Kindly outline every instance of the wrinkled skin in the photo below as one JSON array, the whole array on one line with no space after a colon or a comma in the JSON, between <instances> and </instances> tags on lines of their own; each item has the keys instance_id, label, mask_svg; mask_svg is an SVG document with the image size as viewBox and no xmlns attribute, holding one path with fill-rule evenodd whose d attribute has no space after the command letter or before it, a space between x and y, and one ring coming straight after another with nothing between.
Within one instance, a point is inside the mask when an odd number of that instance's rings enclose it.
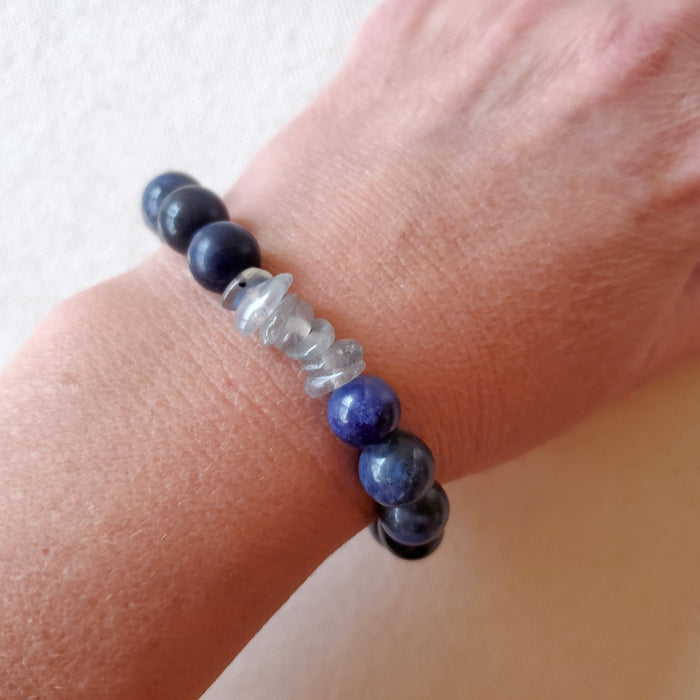
<instances>
[{"instance_id":1,"label":"wrinkled skin","mask_svg":"<svg viewBox=\"0 0 700 700\"><path fill-rule=\"evenodd\" d=\"M232 213L259 227L264 249L274 249L275 259L334 277L344 303L334 310L362 338L376 330L367 351L409 396L410 415L439 442L445 476L454 477L498 461L550 437L575 420L697 350L700 336L697 264L700 259L700 93L698 88L700 11L697 3L493 2L397 2L385 3L365 26L342 73L312 107L278 137L255 159L230 196ZM319 232L332 239L330 250L320 248Z\"/></svg>"},{"instance_id":2,"label":"wrinkled skin","mask_svg":"<svg viewBox=\"0 0 700 700\"><path fill-rule=\"evenodd\" d=\"M389 0L366 21L341 72L314 103L257 155L227 197L232 217L256 232L268 269L295 273L295 290L335 324L339 337L356 337L365 345L368 371L388 379L403 400L403 427L417 431L435 451L441 481L486 468L544 441L604 404L699 350L700 317L700 2L633 2ZM0 696L28 695L48 682L119 697L195 697L319 562L371 518L371 507L352 474L356 457L323 430L323 404L305 400L293 364L237 334L214 298L195 286L181 257L164 248L136 269L61 304L2 375L0 507L5 523L0 543L7 647ZM28 624L36 608L42 609L41 628ZM83 601L110 601L93 609Z\"/></svg>"}]
</instances>

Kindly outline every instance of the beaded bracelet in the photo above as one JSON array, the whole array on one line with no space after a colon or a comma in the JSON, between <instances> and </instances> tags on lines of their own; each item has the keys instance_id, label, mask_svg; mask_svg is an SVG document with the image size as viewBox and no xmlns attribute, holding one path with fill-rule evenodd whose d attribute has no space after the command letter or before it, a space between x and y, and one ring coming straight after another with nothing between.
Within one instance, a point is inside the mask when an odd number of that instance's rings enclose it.
<instances>
[{"instance_id":1,"label":"beaded bracelet","mask_svg":"<svg viewBox=\"0 0 700 700\"><path fill-rule=\"evenodd\" d=\"M378 520L369 527L375 539L396 555L405 559L419 559L433 552L441 542L449 513L448 497L434 478L434 458L428 446L417 436L399 429L400 403L396 392L381 378L364 374L363 347L354 339L335 339L335 330L327 319L316 318L309 303L288 292L294 277L288 273L274 275L261 268L260 249L253 235L243 227L231 221L224 202L189 176L179 172L168 172L157 176L147 185L143 194L142 209L146 223L171 247L187 256L190 269L195 279L208 290L222 294L221 303L224 308L235 312L236 327L243 334L259 333L259 341L266 346L272 345L299 363L306 374L305 391L313 398L329 395L327 417L332 430L340 439L361 451L359 458L359 478L365 490L377 503Z\"/></svg>"}]
</instances>

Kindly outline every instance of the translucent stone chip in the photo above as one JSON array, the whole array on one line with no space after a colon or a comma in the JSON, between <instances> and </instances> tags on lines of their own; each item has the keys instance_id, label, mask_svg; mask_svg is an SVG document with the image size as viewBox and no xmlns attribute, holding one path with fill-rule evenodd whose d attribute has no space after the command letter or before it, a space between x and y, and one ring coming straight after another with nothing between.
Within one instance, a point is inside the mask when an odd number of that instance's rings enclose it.
<instances>
[{"instance_id":1,"label":"translucent stone chip","mask_svg":"<svg viewBox=\"0 0 700 700\"><path fill-rule=\"evenodd\" d=\"M287 292L293 280L293 276L289 273L282 273L247 290L236 311L236 326L242 334L251 334L258 330L276 309Z\"/></svg>"},{"instance_id":2,"label":"translucent stone chip","mask_svg":"<svg viewBox=\"0 0 700 700\"><path fill-rule=\"evenodd\" d=\"M284 334L287 323L294 313L299 301L296 294L292 293L285 296L277 307L263 324L260 328L260 332L259 337L262 344L266 346L276 343Z\"/></svg>"},{"instance_id":3,"label":"translucent stone chip","mask_svg":"<svg viewBox=\"0 0 700 700\"><path fill-rule=\"evenodd\" d=\"M363 359L363 347L358 341L351 339L341 339L336 341L317 358L305 361L302 366L303 370L314 375L327 374L331 371L341 369L349 366Z\"/></svg>"},{"instance_id":4,"label":"translucent stone chip","mask_svg":"<svg viewBox=\"0 0 700 700\"><path fill-rule=\"evenodd\" d=\"M221 304L223 308L230 310L236 309L243 296L248 289L272 278L272 274L266 270L255 267L251 267L246 269L235 277L223 292L221 299Z\"/></svg>"},{"instance_id":5,"label":"translucent stone chip","mask_svg":"<svg viewBox=\"0 0 700 700\"><path fill-rule=\"evenodd\" d=\"M366 363L361 360L351 365L343 368L326 374L314 375L307 376L305 383L305 389L308 395L313 398L319 398L331 392L341 386L354 379L362 373L366 367Z\"/></svg>"},{"instance_id":6,"label":"translucent stone chip","mask_svg":"<svg viewBox=\"0 0 700 700\"><path fill-rule=\"evenodd\" d=\"M310 330L307 336L298 343L284 350L285 354L291 359L307 362L320 356L325 350L331 346L335 338L335 331L332 325L328 320L320 318L315 318L311 324Z\"/></svg>"},{"instance_id":7,"label":"translucent stone chip","mask_svg":"<svg viewBox=\"0 0 700 700\"><path fill-rule=\"evenodd\" d=\"M298 302L293 312L287 319L280 337L274 343L275 347L283 351L290 349L305 339L310 333L314 317L313 309L309 303L303 300Z\"/></svg>"},{"instance_id":8,"label":"translucent stone chip","mask_svg":"<svg viewBox=\"0 0 700 700\"><path fill-rule=\"evenodd\" d=\"M252 266L239 274L224 291L221 302L225 308L234 309L236 326L242 334L251 334L258 330L261 344L267 346L272 345L286 354L289 358L300 361L308 375L305 382L305 390L312 397L320 397L353 380L365 370L364 351L360 343L352 339L335 340L335 330L328 320L315 317L310 303L299 299L295 293L287 294L294 278L290 273L285 273L272 277L269 272Z\"/></svg>"}]
</instances>

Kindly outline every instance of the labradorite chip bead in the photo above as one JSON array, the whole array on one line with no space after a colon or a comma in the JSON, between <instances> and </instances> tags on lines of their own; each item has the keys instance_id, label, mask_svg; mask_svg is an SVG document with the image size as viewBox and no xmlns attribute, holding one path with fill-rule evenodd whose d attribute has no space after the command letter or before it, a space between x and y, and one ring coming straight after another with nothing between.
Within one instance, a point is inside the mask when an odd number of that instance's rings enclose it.
<instances>
[{"instance_id":1,"label":"labradorite chip bead","mask_svg":"<svg viewBox=\"0 0 700 700\"><path fill-rule=\"evenodd\" d=\"M282 273L249 289L245 293L236 310L235 322L238 331L245 335L249 335L260 329L276 309L284 297L292 283L294 277L289 273Z\"/></svg>"},{"instance_id":2,"label":"labradorite chip bead","mask_svg":"<svg viewBox=\"0 0 700 700\"><path fill-rule=\"evenodd\" d=\"M305 383L305 390L310 397L315 398L319 398L342 386L360 375L366 367L366 363L362 360L345 367L335 370L330 370L324 373L316 374L307 376Z\"/></svg>"},{"instance_id":3,"label":"labradorite chip bead","mask_svg":"<svg viewBox=\"0 0 700 700\"><path fill-rule=\"evenodd\" d=\"M300 342L285 350L285 354L291 359L306 363L315 360L334 343L335 337L335 331L333 326L328 320L321 318L315 318L312 322L309 334Z\"/></svg>"},{"instance_id":4,"label":"labradorite chip bead","mask_svg":"<svg viewBox=\"0 0 700 700\"><path fill-rule=\"evenodd\" d=\"M364 353L362 345L357 341L353 339L341 339L337 340L316 359L307 360L302 365L303 370L313 375L317 375L324 374L347 367L356 363L363 359Z\"/></svg>"},{"instance_id":5,"label":"labradorite chip bead","mask_svg":"<svg viewBox=\"0 0 700 700\"><path fill-rule=\"evenodd\" d=\"M263 345L272 345L280 350L286 350L301 341L309 334L313 319L313 310L309 303L298 299L297 294L287 294L260 328L259 338Z\"/></svg>"},{"instance_id":6,"label":"labradorite chip bead","mask_svg":"<svg viewBox=\"0 0 700 700\"><path fill-rule=\"evenodd\" d=\"M286 294L278 305L259 329L259 338L262 345L267 346L274 344L281 338L284 333L287 322L292 316L299 302L297 294L294 293L290 294Z\"/></svg>"},{"instance_id":7,"label":"labradorite chip bead","mask_svg":"<svg viewBox=\"0 0 700 700\"><path fill-rule=\"evenodd\" d=\"M153 178L147 185L144 190L142 197L142 214L147 225L154 231L158 232L157 220L160 208L162 203L165 198L178 188L189 185L198 185L199 183L193 178L185 173L177 172L165 172Z\"/></svg>"},{"instance_id":8,"label":"labradorite chip bead","mask_svg":"<svg viewBox=\"0 0 700 700\"><path fill-rule=\"evenodd\" d=\"M300 300L296 305L294 311L287 319L281 336L275 341L274 346L281 351L285 352L303 341L310 332L314 316L313 308L306 300Z\"/></svg>"},{"instance_id":9,"label":"labradorite chip bead","mask_svg":"<svg viewBox=\"0 0 700 700\"><path fill-rule=\"evenodd\" d=\"M221 303L222 307L228 310L236 310L241 302L246 290L254 286L272 278L272 274L266 270L255 267L250 267L237 275L226 288L223 293L221 299Z\"/></svg>"},{"instance_id":10,"label":"labradorite chip bead","mask_svg":"<svg viewBox=\"0 0 700 700\"><path fill-rule=\"evenodd\" d=\"M429 448L420 438L406 431L396 430L381 441L364 448L359 457L359 478L366 491L375 501L384 506L403 506L418 500L428 491L434 480L434 458Z\"/></svg>"}]
</instances>

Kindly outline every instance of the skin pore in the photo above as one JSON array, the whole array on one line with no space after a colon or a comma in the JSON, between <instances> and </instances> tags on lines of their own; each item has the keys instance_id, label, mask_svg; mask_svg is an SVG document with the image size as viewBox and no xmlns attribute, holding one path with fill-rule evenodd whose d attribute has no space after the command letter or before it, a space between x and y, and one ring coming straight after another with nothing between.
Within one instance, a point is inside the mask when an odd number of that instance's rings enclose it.
<instances>
[{"instance_id":1,"label":"skin pore","mask_svg":"<svg viewBox=\"0 0 700 700\"><path fill-rule=\"evenodd\" d=\"M364 345L369 372L386 378L402 399L402 426L424 438L436 455L438 479L445 481L497 464L555 435L602 405L697 351L700 338L698 281L700 186L699 2L606 3L535 0L466 3L456 0L385 1L362 29L342 70L313 104L260 152L226 198L231 216L256 234L268 270L295 274L294 290L335 325L338 337L355 337ZM355 477L356 454L324 427L325 402L306 399L293 362L236 333L216 298L194 284L183 258L165 247L137 268L68 300L50 315L0 378L0 511L1 633L0 696L195 698L322 560L371 520L372 506Z\"/></svg>"}]
</instances>

